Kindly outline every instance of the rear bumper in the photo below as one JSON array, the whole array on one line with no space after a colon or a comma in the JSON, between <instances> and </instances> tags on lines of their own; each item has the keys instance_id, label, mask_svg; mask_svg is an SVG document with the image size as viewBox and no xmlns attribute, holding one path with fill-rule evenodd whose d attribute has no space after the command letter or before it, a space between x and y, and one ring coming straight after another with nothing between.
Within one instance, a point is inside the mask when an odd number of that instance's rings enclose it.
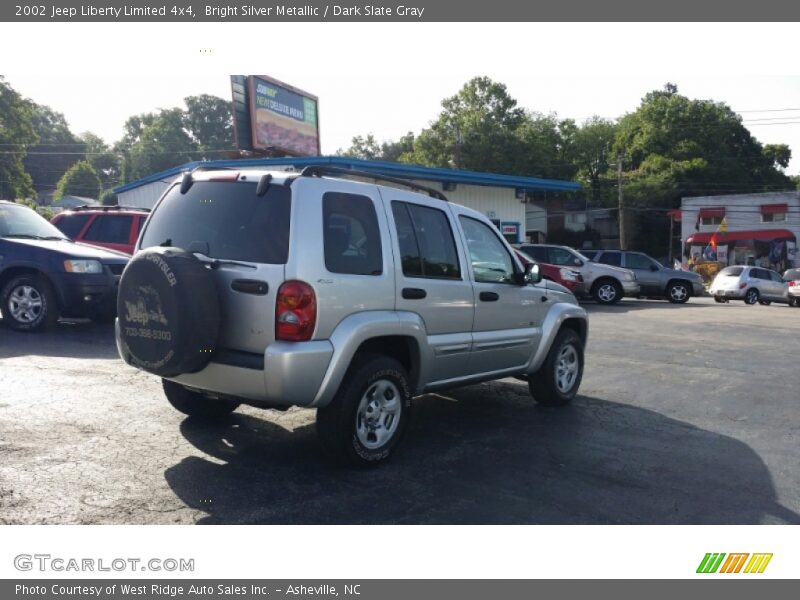
<instances>
[{"instance_id":1,"label":"rear bumper","mask_svg":"<svg viewBox=\"0 0 800 600\"><path fill-rule=\"evenodd\" d=\"M199 372L180 375L169 379L194 390L227 397L232 396L267 405L278 406L306 406L311 405L319 391L333 355L333 345L327 340L304 342L275 342L270 344L263 355L259 354L219 350L207 366ZM118 351L125 362L135 367L119 342L119 320L115 327Z\"/></svg>"},{"instance_id":2,"label":"rear bumper","mask_svg":"<svg viewBox=\"0 0 800 600\"><path fill-rule=\"evenodd\" d=\"M733 299L743 299L745 295L746 289L711 289L709 292L711 296L715 297Z\"/></svg>"}]
</instances>

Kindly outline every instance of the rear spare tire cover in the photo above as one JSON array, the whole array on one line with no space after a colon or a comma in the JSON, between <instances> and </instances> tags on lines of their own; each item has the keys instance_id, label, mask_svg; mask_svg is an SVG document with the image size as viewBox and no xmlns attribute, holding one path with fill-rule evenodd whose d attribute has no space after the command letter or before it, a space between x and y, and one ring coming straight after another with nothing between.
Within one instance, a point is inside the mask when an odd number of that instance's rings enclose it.
<instances>
[{"instance_id":1,"label":"rear spare tire cover","mask_svg":"<svg viewBox=\"0 0 800 600\"><path fill-rule=\"evenodd\" d=\"M220 325L220 309L218 295L211 270L189 252L173 247L157 247L144 250L133 257L124 271L120 283L117 301L121 349L129 355L131 363L144 370L165 377L199 371L207 365L216 347Z\"/></svg>"}]
</instances>

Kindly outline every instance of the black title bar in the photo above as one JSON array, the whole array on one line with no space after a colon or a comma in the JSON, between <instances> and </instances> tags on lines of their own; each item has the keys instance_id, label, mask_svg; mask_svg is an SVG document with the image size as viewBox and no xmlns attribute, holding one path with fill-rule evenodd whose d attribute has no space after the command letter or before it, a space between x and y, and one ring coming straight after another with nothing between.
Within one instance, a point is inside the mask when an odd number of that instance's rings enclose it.
<instances>
[{"instance_id":1,"label":"black title bar","mask_svg":"<svg viewBox=\"0 0 800 600\"><path fill-rule=\"evenodd\" d=\"M546 1L514 0L424 0L361 2L331 2L324 0L307 0L303 2L272 2L261 0L227 1L99 0L93 1L65 0L46 2L13 1L0 3L0 22L303 22L307 21L362 22L632 22L640 21L703 22L783 22L800 20L800 3L783 0L672 0L665 2L634 0L556 0ZM677 25L673 41L679 39L680 31Z\"/></svg>"}]
</instances>

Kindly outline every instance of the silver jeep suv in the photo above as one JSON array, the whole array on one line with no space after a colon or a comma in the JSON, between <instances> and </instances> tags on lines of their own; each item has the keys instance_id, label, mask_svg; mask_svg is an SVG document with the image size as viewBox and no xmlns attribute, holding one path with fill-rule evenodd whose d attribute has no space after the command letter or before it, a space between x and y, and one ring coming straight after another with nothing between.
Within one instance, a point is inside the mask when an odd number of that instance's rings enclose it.
<instances>
[{"instance_id":1,"label":"silver jeep suv","mask_svg":"<svg viewBox=\"0 0 800 600\"><path fill-rule=\"evenodd\" d=\"M388 457L408 424L412 397L431 391L508 377L525 379L534 398L543 405L566 405L576 394L582 378L588 317L569 292L558 284L542 281L535 264L524 271L508 244L488 219L476 211L448 202L440 192L401 180L327 167L310 167L299 173L246 170L196 170L175 181L157 204L141 233L136 253L122 276L118 298L117 346L126 363L161 377L166 397L175 408L191 416L210 418L225 416L242 403L272 410L298 406L317 408L317 430L327 453L359 465L376 463Z\"/></svg>"}]
</instances>

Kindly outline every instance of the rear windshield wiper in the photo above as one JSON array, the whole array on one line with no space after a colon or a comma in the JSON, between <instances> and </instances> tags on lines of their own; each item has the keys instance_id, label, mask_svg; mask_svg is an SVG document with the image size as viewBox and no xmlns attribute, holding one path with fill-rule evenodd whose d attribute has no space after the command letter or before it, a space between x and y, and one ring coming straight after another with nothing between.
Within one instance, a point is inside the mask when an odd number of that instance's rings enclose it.
<instances>
[{"instance_id":1,"label":"rear windshield wiper","mask_svg":"<svg viewBox=\"0 0 800 600\"><path fill-rule=\"evenodd\" d=\"M203 260L201 261L207 264L213 269L217 268L222 265L228 265L245 267L255 270L257 267L251 264L230 260L212 258L200 252L192 252L197 256L201 256Z\"/></svg>"},{"instance_id":2,"label":"rear windshield wiper","mask_svg":"<svg viewBox=\"0 0 800 600\"><path fill-rule=\"evenodd\" d=\"M8 238L35 239L36 240L66 240L67 238L56 236L41 236L30 234L17 233L13 234L6 234L1 237Z\"/></svg>"}]
</instances>

